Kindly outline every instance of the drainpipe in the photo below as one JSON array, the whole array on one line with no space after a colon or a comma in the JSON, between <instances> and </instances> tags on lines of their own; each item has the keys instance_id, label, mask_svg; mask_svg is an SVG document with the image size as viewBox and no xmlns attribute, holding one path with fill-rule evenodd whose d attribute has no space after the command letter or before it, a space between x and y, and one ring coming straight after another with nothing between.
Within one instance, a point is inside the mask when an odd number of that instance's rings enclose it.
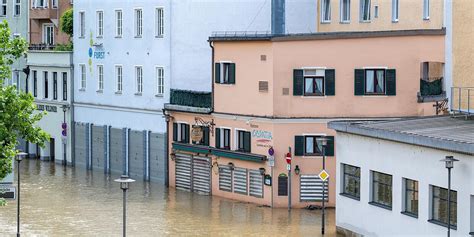
<instances>
[{"instance_id":1,"label":"drainpipe","mask_svg":"<svg viewBox=\"0 0 474 237\"><path fill-rule=\"evenodd\" d=\"M165 169L164 182L166 187L169 187L169 130L170 116L167 112L166 109L163 109L163 114L165 118L166 124L165 144L165 160L164 165Z\"/></svg>"},{"instance_id":2,"label":"drainpipe","mask_svg":"<svg viewBox=\"0 0 474 237\"><path fill-rule=\"evenodd\" d=\"M215 49L213 45L213 41L209 41L209 46L211 47L212 51L211 68L211 86L212 84L211 93L211 112L215 111L214 110L214 88L215 74L214 76L215 68Z\"/></svg>"}]
</instances>

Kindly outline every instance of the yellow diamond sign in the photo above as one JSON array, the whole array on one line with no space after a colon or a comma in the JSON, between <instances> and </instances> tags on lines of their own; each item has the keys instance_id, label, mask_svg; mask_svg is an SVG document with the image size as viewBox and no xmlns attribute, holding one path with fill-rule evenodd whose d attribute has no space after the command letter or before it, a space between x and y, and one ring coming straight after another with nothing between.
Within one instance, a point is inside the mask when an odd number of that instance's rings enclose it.
<instances>
[{"instance_id":1,"label":"yellow diamond sign","mask_svg":"<svg viewBox=\"0 0 474 237\"><path fill-rule=\"evenodd\" d=\"M319 173L318 177L319 175L319 177L322 181L326 181L329 177L329 174L324 170L323 170Z\"/></svg>"}]
</instances>

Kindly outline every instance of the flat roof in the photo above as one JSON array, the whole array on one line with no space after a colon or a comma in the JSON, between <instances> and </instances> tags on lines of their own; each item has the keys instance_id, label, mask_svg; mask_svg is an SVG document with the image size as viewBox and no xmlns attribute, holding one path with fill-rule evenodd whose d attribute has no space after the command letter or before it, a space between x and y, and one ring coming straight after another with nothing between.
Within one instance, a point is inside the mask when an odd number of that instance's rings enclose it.
<instances>
[{"instance_id":1,"label":"flat roof","mask_svg":"<svg viewBox=\"0 0 474 237\"><path fill-rule=\"evenodd\" d=\"M465 116L459 117L441 116L435 117L426 117L410 119L404 119L388 121L338 121L330 122L328 126L336 131L398 142L415 145L474 155L474 120Z\"/></svg>"},{"instance_id":2,"label":"flat roof","mask_svg":"<svg viewBox=\"0 0 474 237\"><path fill-rule=\"evenodd\" d=\"M223 32L213 33L209 38L209 42L238 41L290 41L313 40L342 39L365 38L387 37L410 36L441 36L446 34L446 28L442 28L440 29L424 29L402 30L378 31L361 31L339 32L326 32L310 33L292 34L274 35L269 33L253 32Z\"/></svg>"}]
</instances>

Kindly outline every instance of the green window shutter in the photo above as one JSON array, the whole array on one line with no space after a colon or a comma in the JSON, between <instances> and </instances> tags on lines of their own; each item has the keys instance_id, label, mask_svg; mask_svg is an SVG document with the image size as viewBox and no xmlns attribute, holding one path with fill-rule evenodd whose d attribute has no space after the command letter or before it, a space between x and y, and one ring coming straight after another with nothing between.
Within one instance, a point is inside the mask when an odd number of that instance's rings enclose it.
<instances>
[{"instance_id":1,"label":"green window shutter","mask_svg":"<svg viewBox=\"0 0 474 237\"><path fill-rule=\"evenodd\" d=\"M185 125L185 137L184 141L185 143L189 143L190 141L190 125L186 124Z\"/></svg>"},{"instance_id":2,"label":"green window shutter","mask_svg":"<svg viewBox=\"0 0 474 237\"><path fill-rule=\"evenodd\" d=\"M330 96L334 96L335 94L335 70L333 69L326 69L325 72L325 95Z\"/></svg>"},{"instance_id":3,"label":"green window shutter","mask_svg":"<svg viewBox=\"0 0 474 237\"><path fill-rule=\"evenodd\" d=\"M215 143L215 147L217 148L221 148L220 141L220 128L216 128L215 131L215 139L216 137Z\"/></svg>"},{"instance_id":4,"label":"green window shutter","mask_svg":"<svg viewBox=\"0 0 474 237\"><path fill-rule=\"evenodd\" d=\"M220 83L220 63L215 63L215 76L214 74L215 79L215 83Z\"/></svg>"},{"instance_id":5,"label":"green window shutter","mask_svg":"<svg viewBox=\"0 0 474 237\"><path fill-rule=\"evenodd\" d=\"M209 146L209 127L203 127L203 142L204 144L202 145Z\"/></svg>"},{"instance_id":6,"label":"green window shutter","mask_svg":"<svg viewBox=\"0 0 474 237\"><path fill-rule=\"evenodd\" d=\"M365 94L365 70L361 69L355 69L355 78L354 91L354 95L359 96L361 96Z\"/></svg>"},{"instance_id":7,"label":"green window shutter","mask_svg":"<svg viewBox=\"0 0 474 237\"><path fill-rule=\"evenodd\" d=\"M296 156L303 156L304 154L304 136L295 136L294 154Z\"/></svg>"},{"instance_id":8,"label":"green window shutter","mask_svg":"<svg viewBox=\"0 0 474 237\"><path fill-rule=\"evenodd\" d=\"M244 150L247 152L251 152L251 133L249 132L245 132L243 133L244 135Z\"/></svg>"},{"instance_id":9,"label":"green window shutter","mask_svg":"<svg viewBox=\"0 0 474 237\"><path fill-rule=\"evenodd\" d=\"M299 69L294 69L293 74L293 95L303 95L304 83L304 81L303 70Z\"/></svg>"},{"instance_id":10,"label":"green window shutter","mask_svg":"<svg viewBox=\"0 0 474 237\"><path fill-rule=\"evenodd\" d=\"M328 137L325 137L329 139L327 143L327 145L325 149L325 155L328 156L334 156L334 136L326 136Z\"/></svg>"},{"instance_id":11,"label":"green window shutter","mask_svg":"<svg viewBox=\"0 0 474 237\"><path fill-rule=\"evenodd\" d=\"M393 96L397 95L396 94L396 70L394 69L387 69L386 72L386 95Z\"/></svg>"},{"instance_id":12,"label":"green window shutter","mask_svg":"<svg viewBox=\"0 0 474 237\"><path fill-rule=\"evenodd\" d=\"M177 123L173 123L173 141L176 142L178 137L178 125Z\"/></svg>"},{"instance_id":13,"label":"green window shutter","mask_svg":"<svg viewBox=\"0 0 474 237\"><path fill-rule=\"evenodd\" d=\"M235 63L230 63L229 68L229 84L235 84L235 72L236 70Z\"/></svg>"}]
</instances>

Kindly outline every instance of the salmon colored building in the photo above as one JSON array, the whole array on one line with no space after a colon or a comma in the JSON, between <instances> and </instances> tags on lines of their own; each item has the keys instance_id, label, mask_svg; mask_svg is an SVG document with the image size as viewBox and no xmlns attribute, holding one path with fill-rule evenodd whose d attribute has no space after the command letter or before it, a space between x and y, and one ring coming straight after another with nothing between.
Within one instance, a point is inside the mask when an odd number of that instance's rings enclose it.
<instances>
[{"instance_id":1,"label":"salmon colored building","mask_svg":"<svg viewBox=\"0 0 474 237\"><path fill-rule=\"evenodd\" d=\"M274 207L287 207L291 194L291 207L298 208L320 204L323 199L323 182L317 175L322 171L323 155L321 138L328 138L325 148L326 170L329 174L326 196L329 206L335 206L335 193L336 179L336 164L337 152L334 148L337 138L334 131L327 128L327 122L337 120L392 118L433 115L437 112L433 101L420 99L421 84L420 79L426 69L423 64L442 65L444 58L444 29L432 30L420 30L324 33L278 36L260 35L239 37L213 36L209 40L213 49L213 59L214 70L212 94L175 90L171 90L171 103L165 106L169 132L169 186L181 189ZM292 160L289 176L286 159L287 153L291 154Z\"/></svg>"},{"instance_id":2,"label":"salmon colored building","mask_svg":"<svg viewBox=\"0 0 474 237\"><path fill-rule=\"evenodd\" d=\"M66 44L70 42L69 36L60 30L60 19L64 12L72 8L72 0L32 0L29 11L30 31L30 46L34 49L41 49L45 47L48 48L58 44Z\"/></svg>"}]
</instances>

